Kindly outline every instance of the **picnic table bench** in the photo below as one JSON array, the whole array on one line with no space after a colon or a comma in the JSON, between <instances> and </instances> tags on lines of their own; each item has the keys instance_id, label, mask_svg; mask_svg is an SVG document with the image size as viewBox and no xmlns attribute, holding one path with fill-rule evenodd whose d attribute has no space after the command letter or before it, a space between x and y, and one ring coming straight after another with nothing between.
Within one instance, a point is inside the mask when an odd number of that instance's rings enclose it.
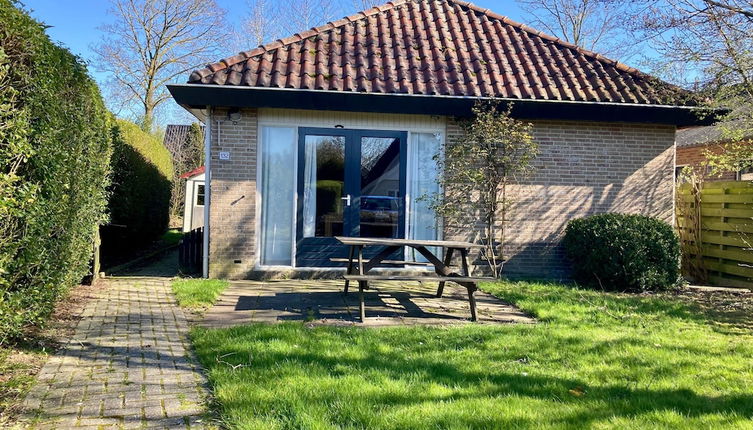
<instances>
[{"instance_id":1,"label":"picnic table bench","mask_svg":"<svg viewBox=\"0 0 753 430\"><path fill-rule=\"evenodd\" d=\"M494 280L489 277L476 277L470 276L468 259L468 250L483 248L483 245L459 241L418 240L405 239L348 237L336 236L338 241L349 248L345 278L344 294L348 293L350 281L358 282L359 290L359 314L361 322L365 322L364 290L368 290L369 281L435 281L439 283L436 296L442 298L445 282L454 282L466 288L468 293L472 321L477 321L476 304L474 296L479 282ZM437 276L373 274L368 273L380 264L405 265L422 265L433 266ZM429 263L420 263L387 259L397 251L405 248L413 248L426 259ZM367 260L363 256L364 247L384 247L381 251ZM451 265L452 259L455 252L459 252L461 264L460 271L455 270ZM429 248L439 248L444 250L444 259L440 260Z\"/></svg>"}]
</instances>

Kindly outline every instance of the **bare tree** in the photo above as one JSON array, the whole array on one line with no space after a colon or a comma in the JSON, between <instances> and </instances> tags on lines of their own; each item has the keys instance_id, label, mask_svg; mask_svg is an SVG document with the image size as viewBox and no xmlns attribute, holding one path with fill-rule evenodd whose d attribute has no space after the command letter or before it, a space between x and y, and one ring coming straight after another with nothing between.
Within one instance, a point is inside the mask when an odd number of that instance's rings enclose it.
<instances>
[{"instance_id":1,"label":"bare tree","mask_svg":"<svg viewBox=\"0 0 753 430\"><path fill-rule=\"evenodd\" d=\"M626 43L618 36L624 24L628 2L623 2L611 0L517 0L518 4L525 13L531 25L573 44L607 55L619 55L624 57L632 53L631 45Z\"/></svg>"},{"instance_id":2,"label":"bare tree","mask_svg":"<svg viewBox=\"0 0 753 430\"><path fill-rule=\"evenodd\" d=\"M249 45L242 49L250 49L256 46L262 45L280 37L279 30L279 9L273 8L271 4L266 0L250 0L247 2L249 10L248 14L241 24L241 31L240 42Z\"/></svg>"},{"instance_id":3,"label":"bare tree","mask_svg":"<svg viewBox=\"0 0 753 430\"><path fill-rule=\"evenodd\" d=\"M642 28L651 39L652 46L659 54L660 63L667 65L679 64L690 65L690 74L684 78L705 93L711 106L732 109L720 126L725 140L739 142L753 135L753 48L753 3L749 0L663 0L650 2L641 22ZM749 160L751 152L731 150L713 160L722 168L748 163L753 165L753 160ZM744 149L746 145L733 145L729 147Z\"/></svg>"},{"instance_id":4,"label":"bare tree","mask_svg":"<svg viewBox=\"0 0 753 430\"><path fill-rule=\"evenodd\" d=\"M109 73L114 89L113 94L121 105L136 112L143 129L148 132L152 130L156 110L170 97L165 85L186 76L189 71L204 63L215 55L223 38L216 35L223 34L224 12L214 0L112 0L110 13L115 17L115 22L101 27L106 36L94 49L100 70Z\"/></svg>"},{"instance_id":5,"label":"bare tree","mask_svg":"<svg viewBox=\"0 0 753 430\"><path fill-rule=\"evenodd\" d=\"M188 130L185 134L180 132L180 128L168 129L170 135L164 140L166 148L170 152L174 167L174 175L172 179L173 187L170 204L170 213L171 225L180 225L177 221L182 218L185 198L185 179L180 177L185 173L190 171L204 164L204 150L203 145L204 137L202 125L193 122Z\"/></svg>"},{"instance_id":6,"label":"bare tree","mask_svg":"<svg viewBox=\"0 0 753 430\"><path fill-rule=\"evenodd\" d=\"M352 0L352 4L354 9L356 9L352 11L356 13L358 12L366 10L385 3L384 1L380 0Z\"/></svg>"},{"instance_id":7,"label":"bare tree","mask_svg":"<svg viewBox=\"0 0 753 430\"><path fill-rule=\"evenodd\" d=\"M304 31L314 27L336 19L341 11L337 1L329 0L286 0L277 2L279 22L280 26L286 35L290 35Z\"/></svg>"}]
</instances>

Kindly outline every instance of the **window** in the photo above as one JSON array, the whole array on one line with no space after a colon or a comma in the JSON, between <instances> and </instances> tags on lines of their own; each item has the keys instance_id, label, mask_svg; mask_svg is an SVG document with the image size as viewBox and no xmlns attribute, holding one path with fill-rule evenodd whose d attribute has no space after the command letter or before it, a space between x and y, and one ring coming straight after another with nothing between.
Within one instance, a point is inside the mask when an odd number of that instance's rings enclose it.
<instances>
[{"instance_id":1,"label":"window","mask_svg":"<svg viewBox=\"0 0 753 430\"><path fill-rule=\"evenodd\" d=\"M296 129L291 127L278 127L264 126L261 131L260 165L261 175L261 186L259 190L261 197L260 239L261 256L260 263L267 266L292 266L292 252L294 232L293 226L294 212L295 181L296 177L294 168L296 160Z\"/></svg>"},{"instance_id":2,"label":"window","mask_svg":"<svg viewBox=\"0 0 753 430\"><path fill-rule=\"evenodd\" d=\"M438 180L439 172L437 164L433 157L441 151L442 134L434 133L412 133L409 143L408 165L409 177L407 187L410 197L410 207L408 215L408 239L435 240L441 238L441 230L440 221L430 206L429 202L421 197L434 195L440 191ZM407 258L416 261L427 261L411 249ZM437 249L431 250L438 253Z\"/></svg>"},{"instance_id":3,"label":"window","mask_svg":"<svg viewBox=\"0 0 753 430\"><path fill-rule=\"evenodd\" d=\"M753 167L746 167L748 168L741 169L738 173L738 180L747 181L753 180Z\"/></svg>"},{"instance_id":4,"label":"window","mask_svg":"<svg viewBox=\"0 0 753 430\"><path fill-rule=\"evenodd\" d=\"M197 184L195 194L195 205L198 206L204 206L205 202L205 185L203 184Z\"/></svg>"}]
</instances>

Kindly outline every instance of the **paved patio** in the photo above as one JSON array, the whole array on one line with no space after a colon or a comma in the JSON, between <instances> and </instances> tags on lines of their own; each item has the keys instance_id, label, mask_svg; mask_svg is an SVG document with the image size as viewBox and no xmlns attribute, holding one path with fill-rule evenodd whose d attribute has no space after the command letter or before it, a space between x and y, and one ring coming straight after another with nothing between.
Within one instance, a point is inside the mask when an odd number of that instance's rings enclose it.
<instances>
[{"instance_id":1,"label":"paved patio","mask_svg":"<svg viewBox=\"0 0 753 430\"><path fill-rule=\"evenodd\" d=\"M309 321L315 324L346 325L358 324L358 296L357 285L345 296L342 291L344 280L282 280L278 281L233 281L214 306L206 312L200 324L213 328L252 323L274 323L286 321ZM452 283L447 283L443 298L435 297L437 282L374 282L365 294L367 326L418 325L424 324L433 325L471 323L467 290ZM479 290L476 294L479 324L510 323L532 323L536 321L515 307Z\"/></svg>"}]
</instances>

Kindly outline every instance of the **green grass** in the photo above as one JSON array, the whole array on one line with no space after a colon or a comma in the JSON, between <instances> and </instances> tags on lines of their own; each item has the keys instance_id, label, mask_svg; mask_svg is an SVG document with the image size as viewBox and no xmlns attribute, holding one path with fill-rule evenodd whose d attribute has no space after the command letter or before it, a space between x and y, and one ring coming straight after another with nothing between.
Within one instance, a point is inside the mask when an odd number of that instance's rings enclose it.
<instances>
[{"instance_id":1,"label":"green grass","mask_svg":"<svg viewBox=\"0 0 753 430\"><path fill-rule=\"evenodd\" d=\"M172 288L175 295L180 306L191 310L198 311L204 310L212 305L228 285L228 281L224 280L210 279L177 279L172 282Z\"/></svg>"},{"instance_id":2,"label":"green grass","mask_svg":"<svg viewBox=\"0 0 753 430\"><path fill-rule=\"evenodd\" d=\"M10 425L20 411L19 404L34 384L36 373L46 358L45 352L40 349L26 348L26 349L4 346L0 350L0 429Z\"/></svg>"},{"instance_id":3,"label":"green grass","mask_svg":"<svg viewBox=\"0 0 753 430\"><path fill-rule=\"evenodd\" d=\"M445 328L433 327L362 328L309 326L299 323L242 326L223 330L193 329L192 336L199 358L208 371L219 414L229 428L250 429L353 429L598 428L638 429L653 428L753 428L753 332L733 325L710 322L691 304L669 296L648 297L586 291L562 285L519 282L489 285L484 289L517 304L540 319L536 325L468 325Z\"/></svg>"},{"instance_id":4,"label":"green grass","mask_svg":"<svg viewBox=\"0 0 753 430\"><path fill-rule=\"evenodd\" d=\"M183 236L183 232L178 229L169 229L161 236L160 241L167 245L173 245L178 244Z\"/></svg>"}]
</instances>

